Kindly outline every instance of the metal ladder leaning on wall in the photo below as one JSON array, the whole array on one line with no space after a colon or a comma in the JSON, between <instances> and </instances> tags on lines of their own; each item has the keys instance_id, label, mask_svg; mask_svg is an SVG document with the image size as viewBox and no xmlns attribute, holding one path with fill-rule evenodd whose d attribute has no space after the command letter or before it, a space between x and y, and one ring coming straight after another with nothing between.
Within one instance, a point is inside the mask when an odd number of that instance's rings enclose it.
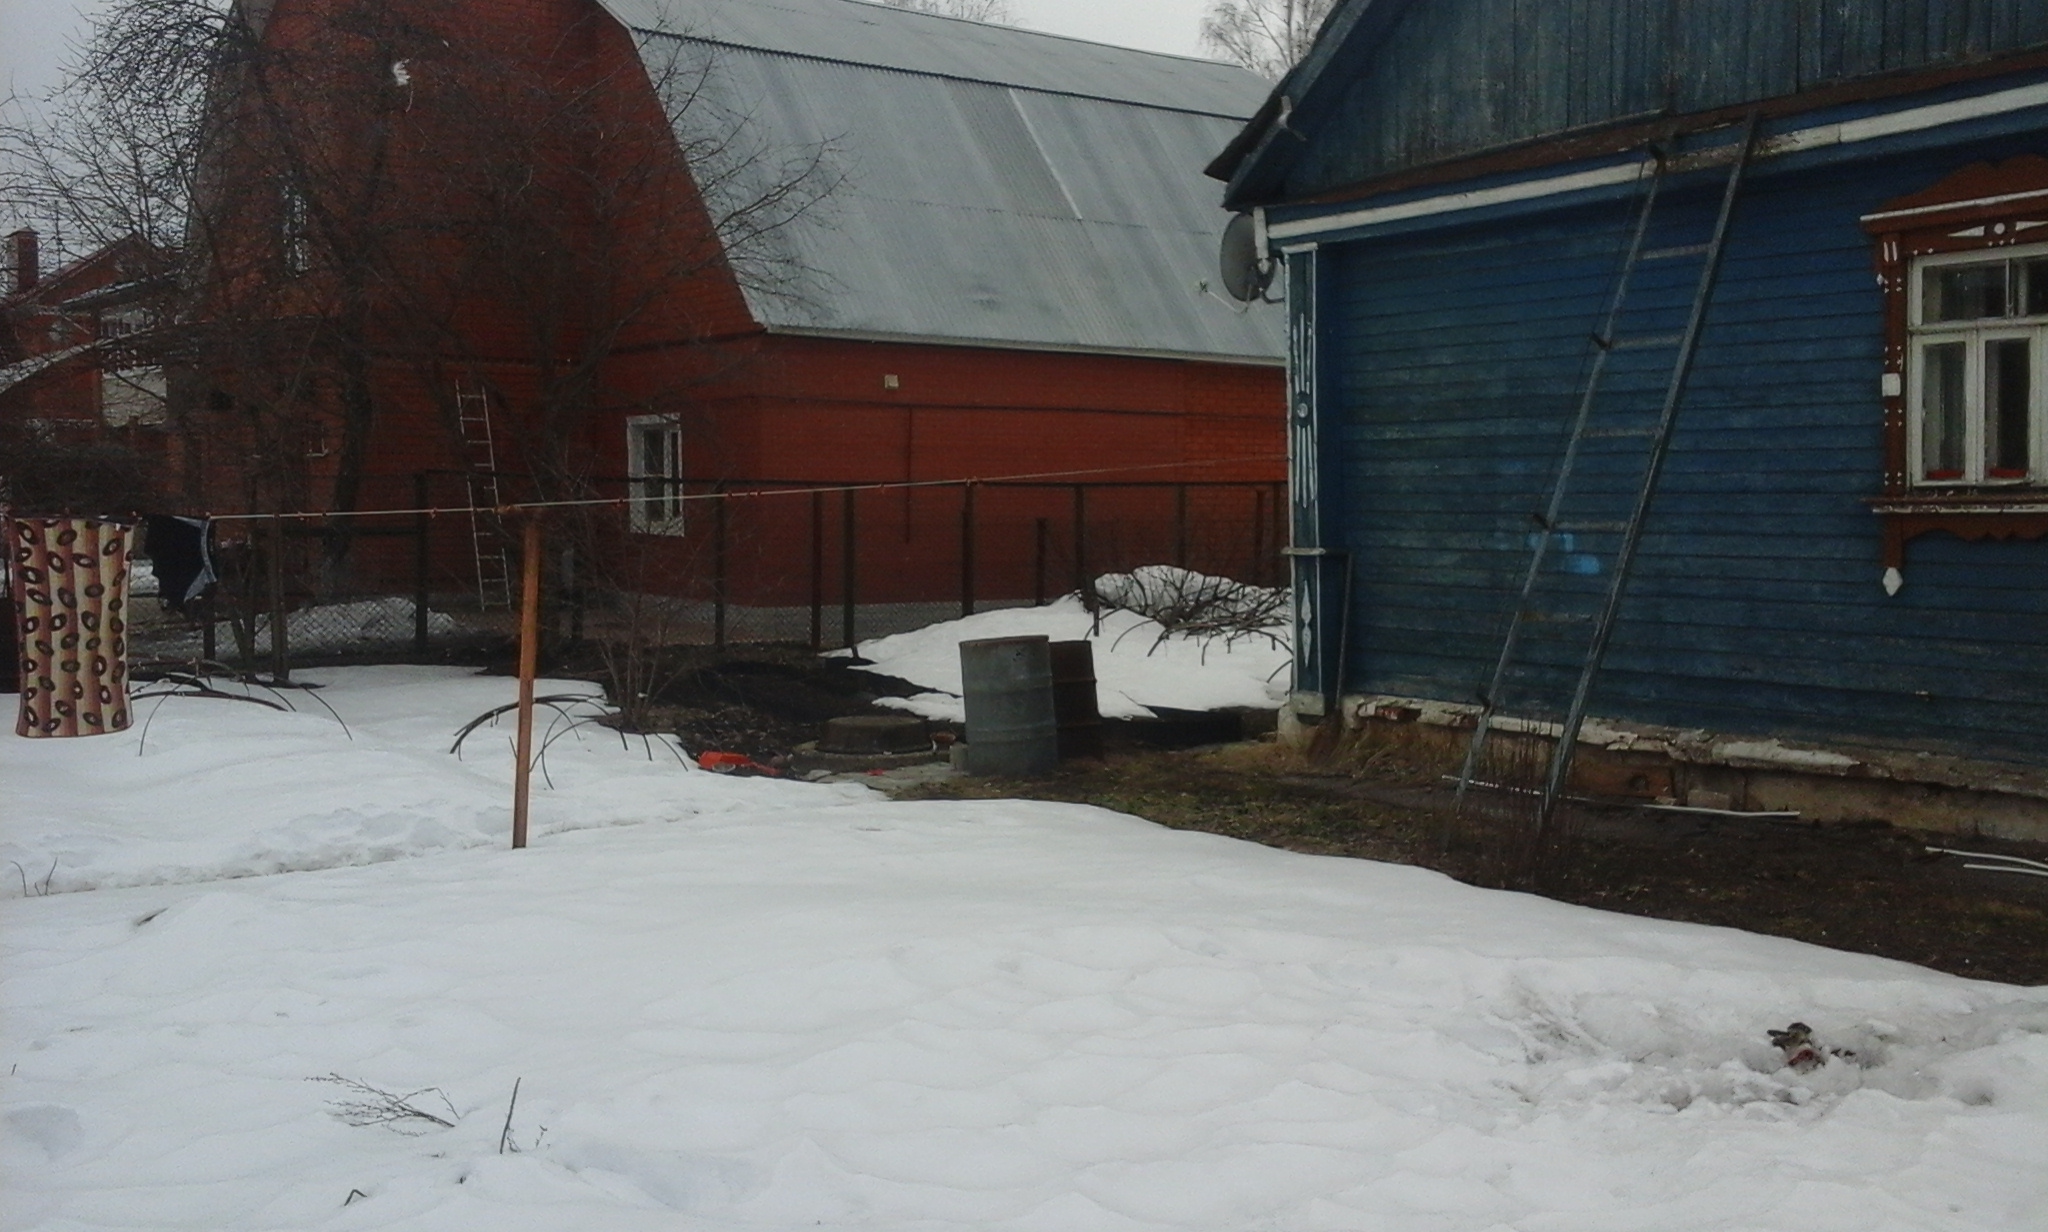
<instances>
[{"instance_id":1,"label":"metal ladder leaning on wall","mask_svg":"<svg viewBox=\"0 0 2048 1232\"><path fill-rule=\"evenodd\" d=\"M1603 664L1640 542L1645 518L1659 483L1695 357L1700 331L1715 289L1731 216L1755 143L1757 116L1753 112L1742 127L1710 237L1703 242L1645 249L1664 179L1672 171L1667 156L1660 152L1607 307L1558 471L1544 511L1532 515L1531 555L1495 666L1481 699L1482 709L1458 777L1457 802L1461 809L1477 777L1488 736L1510 708L1518 675L1525 676L1525 636L1532 626L1563 632L1585 630L1577 679L1545 768L1537 817L1539 844L1550 836L1554 811L1566 785L1591 688ZM1641 474L1629 515L1622 522L1575 515L1573 483L1585 441L1641 442ZM1630 285L1639 264L1696 259L1702 262L1685 326L1677 333L1623 333ZM1660 409L1651 423L1638 411L1603 406L1599 397L1610 359L1619 352L1673 351ZM1581 570L1545 572L1555 541L1563 537L1568 562L1608 576L1603 595L1558 586L1558 580ZM1574 552L1581 536L1616 544L1609 553ZM1573 596L1599 598L1598 612L1569 609Z\"/></svg>"},{"instance_id":2,"label":"metal ladder leaning on wall","mask_svg":"<svg viewBox=\"0 0 2048 1232\"><path fill-rule=\"evenodd\" d=\"M510 561L501 535L487 523L481 510L495 508L502 504L488 394L483 389L458 381L455 387L457 417L462 436L479 602L481 610L511 608Z\"/></svg>"}]
</instances>

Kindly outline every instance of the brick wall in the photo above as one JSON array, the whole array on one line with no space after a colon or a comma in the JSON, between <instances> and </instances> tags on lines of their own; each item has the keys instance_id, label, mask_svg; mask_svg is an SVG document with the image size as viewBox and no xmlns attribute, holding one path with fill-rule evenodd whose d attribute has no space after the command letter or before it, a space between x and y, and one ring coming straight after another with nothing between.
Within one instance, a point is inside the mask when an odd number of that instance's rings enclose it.
<instances>
[{"instance_id":1,"label":"brick wall","mask_svg":"<svg viewBox=\"0 0 2048 1232\"><path fill-rule=\"evenodd\" d=\"M421 350L417 305L387 305L374 380L376 411L361 507L409 504L412 473L460 468L463 456L448 413L454 379L488 384L501 431L499 466L517 472L570 461L603 478L626 474L624 419L634 415L673 414L684 424L687 473L700 480L899 481L1093 470L1087 479L1278 481L1283 476L1283 377L1278 368L1152 358L766 336L751 321L737 286L710 244L711 231L628 34L590 0L409 0L428 21L454 22L477 58L446 57L428 47L411 67L400 131L389 151L393 209L422 211L464 156L464 143L536 127L516 110L540 107L549 93L600 85L590 121L615 135L589 149L537 137L538 190L570 193L575 173L586 178L569 226L536 247L573 249L586 274L564 284L572 300L561 309L512 269L446 291L440 350ZM914 597L935 535L958 546L957 494L900 495L864 501L859 528L877 588ZM534 425L550 412L543 369L589 352L602 349L582 429L552 439ZM511 114L487 118L438 110L479 64L518 66L529 85L493 94ZM280 5L272 40L319 42L319 17L361 0L301 0ZM411 240L409 267L437 277L466 256L451 234ZM204 488L219 509L244 488L231 480L246 450L216 447ZM808 503L753 518L756 539L809 535ZM1009 512L990 508L992 542L1015 543L1043 513L1016 502ZM334 480L334 457L305 458L304 497L316 507ZM335 157L344 162L363 134L335 118ZM333 387L324 385L309 404L338 423ZM694 545L655 543L656 557L696 552ZM1159 518L1134 506L1125 521ZM541 441L551 456L529 456Z\"/></svg>"}]
</instances>

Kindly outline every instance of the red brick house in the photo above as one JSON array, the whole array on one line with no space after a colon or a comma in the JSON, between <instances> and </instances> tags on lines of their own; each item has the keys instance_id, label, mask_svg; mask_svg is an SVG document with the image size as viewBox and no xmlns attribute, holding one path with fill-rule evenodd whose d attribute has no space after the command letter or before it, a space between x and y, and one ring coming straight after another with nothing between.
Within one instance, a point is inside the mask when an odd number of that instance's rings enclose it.
<instances>
[{"instance_id":1,"label":"red brick house","mask_svg":"<svg viewBox=\"0 0 2048 1232\"><path fill-rule=\"evenodd\" d=\"M166 390L162 368L138 358L126 341L154 328L172 286L169 257L137 237L128 237L45 274L37 232L23 228L6 237L7 281L0 295L0 479L8 501L27 511L76 505L123 513L149 503L166 456Z\"/></svg>"},{"instance_id":2,"label":"red brick house","mask_svg":"<svg viewBox=\"0 0 2048 1232\"><path fill-rule=\"evenodd\" d=\"M598 169L538 179L573 202L574 231L525 242L547 256L456 286L466 240L412 235L398 268L443 278L432 314L370 286L354 420L346 373L305 394L336 426L310 430L303 493L313 508L407 504L411 474L476 465L477 412L489 408L494 466L512 476L582 475L585 490L637 497L623 529L681 567L703 522L664 497L681 485L929 481L1088 471L1135 478L1277 482L1283 474L1281 322L1274 308L1231 305L1206 291L1225 217L1201 168L1263 100L1265 83L1233 67L841 0L531 0L518 3L420 0L412 16L449 42L384 43L388 76L375 81L389 130L351 119L321 128L343 151L376 148L398 192L384 208L401 220L441 183L461 179L464 137L484 121L443 110L463 75L521 79L533 87L498 106L506 125ZM895 598L918 598L922 535L958 536L958 491L863 505L861 550L878 554L866 577ZM308 298L340 302L333 275L293 268L295 234L347 211L291 198L273 210L270 266L303 275ZM266 46L320 46L323 20L351 0L279 0L250 8ZM809 534L809 503L754 503L750 534L797 540ZM608 119L585 130L548 132L543 100L577 91ZM501 68L486 75L460 59L466 47L487 48ZM540 269L557 250L582 253L569 278ZM763 601L789 597L786 581L753 580ZM234 461L219 450L193 474L208 476ZM616 136L637 126L662 134L637 146ZM305 94L308 110L350 111ZM1023 585L1013 568L995 586Z\"/></svg>"}]
</instances>

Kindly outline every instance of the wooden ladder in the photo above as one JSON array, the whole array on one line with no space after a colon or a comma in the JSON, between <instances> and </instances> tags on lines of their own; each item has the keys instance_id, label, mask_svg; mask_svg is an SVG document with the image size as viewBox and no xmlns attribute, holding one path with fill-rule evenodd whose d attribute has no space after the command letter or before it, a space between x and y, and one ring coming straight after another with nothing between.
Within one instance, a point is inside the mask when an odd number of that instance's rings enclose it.
<instances>
[{"instance_id":1,"label":"wooden ladder","mask_svg":"<svg viewBox=\"0 0 2048 1232\"><path fill-rule=\"evenodd\" d=\"M1539 845L1551 837L1555 808L1566 784L1591 691L1604 661L1640 543L1645 519L1658 487L1698 347L1699 336L1718 280L1728 227L1755 143L1757 117L1753 112L1744 125L1730 165L1711 234L1696 242L1645 247L1670 161L1660 150L1599 330L1592 338L1593 356L1545 509L1531 513L1530 556L1494 669L1479 699L1483 706L1458 777L1458 807L1476 782L1488 737L1505 717L1544 721L1531 713L1538 705L1542 664L1531 652L1531 641L1550 643L1544 657L1577 662L1577 675L1545 767L1537 813ZM1694 294L1682 330L1631 332L1630 283L1640 264L1698 262ZM1655 409L1624 394L1600 396L1612 357L1639 351L1671 354L1660 406ZM1596 484L1574 485L1587 442L1601 442L1602 478L1626 483L1629 466L1637 468L1632 503L1623 517L1602 506L1617 494ZM1605 587L1584 580L1605 575Z\"/></svg>"},{"instance_id":2,"label":"wooden ladder","mask_svg":"<svg viewBox=\"0 0 2048 1232\"><path fill-rule=\"evenodd\" d=\"M484 511L498 508L502 503L489 396L482 388L459 381L455 387L456 410L463 444L479 605L484 610L512 608L511 566L503 534Z\"/></svg>"}]
</instances>

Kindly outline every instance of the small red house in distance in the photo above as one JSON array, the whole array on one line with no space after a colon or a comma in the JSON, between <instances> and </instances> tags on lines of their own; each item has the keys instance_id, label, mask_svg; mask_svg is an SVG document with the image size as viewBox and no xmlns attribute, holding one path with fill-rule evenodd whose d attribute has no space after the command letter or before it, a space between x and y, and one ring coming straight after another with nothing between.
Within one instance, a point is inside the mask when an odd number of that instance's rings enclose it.
<instances>
[{"instance_id":1,"label":"small red house in distance","mask_svg":"<svg viewBox=\"0 0 2048 1232\"><path fill-rule=\"evenodd\" d=\"M37 232L22 228L6 237L7 280L0 297L0 497L28 513L77 506L80 512L130 512L147 503L166 460L166 390L162 369L129 353L126 341L153 329L170 291L170 259L141 239L130 236L45 273Z\"/></svg>"},{"instance_id":2,"label":"small red house in distance","mask_svg":"<svg viewBox=\"0 0 2048 1232\"><path fill-rule=\"evenodd\" d=\"M254 510L407 508L421 473L500 474L475 490L483 504L532 494L630 498L600 535L590 565L635 560L624 587L774 609L841 595L857 572L861 605L1026 599L1101 567L1175 560L1223 569L1193 538L1235 535L1234 570L1277 574L1284 445L1282 322L1277 306L1232 304L1208 290L1226 217L1202 169L1261 102L1267 85L1239 68L844 0L410 0L277 0L245 6L263 46L277 52L264 111L310 116L291 140L333 143L318 159L264 164L280 143L259 134L217 158L220 227L209 315L313 321L266 390L220 365L193 385L196 497L240 491L235 424L258 413L300 418L274 439L310 441L278 497L250 496ZM323 568L322 579L410 576L411 549L365 537ZM476 572L467 535L444 534L433 549L440 579ZM688 497L843 484L934 485L828 496ZM297 355L355 354L302 381ZM1043 486L988 484L969 498L958 481L1025 477ZM364 21L392 22L391 47L360 34ZM463 493L437 478L433 504L456 504Z\"/></svg>"}]
</instances>

